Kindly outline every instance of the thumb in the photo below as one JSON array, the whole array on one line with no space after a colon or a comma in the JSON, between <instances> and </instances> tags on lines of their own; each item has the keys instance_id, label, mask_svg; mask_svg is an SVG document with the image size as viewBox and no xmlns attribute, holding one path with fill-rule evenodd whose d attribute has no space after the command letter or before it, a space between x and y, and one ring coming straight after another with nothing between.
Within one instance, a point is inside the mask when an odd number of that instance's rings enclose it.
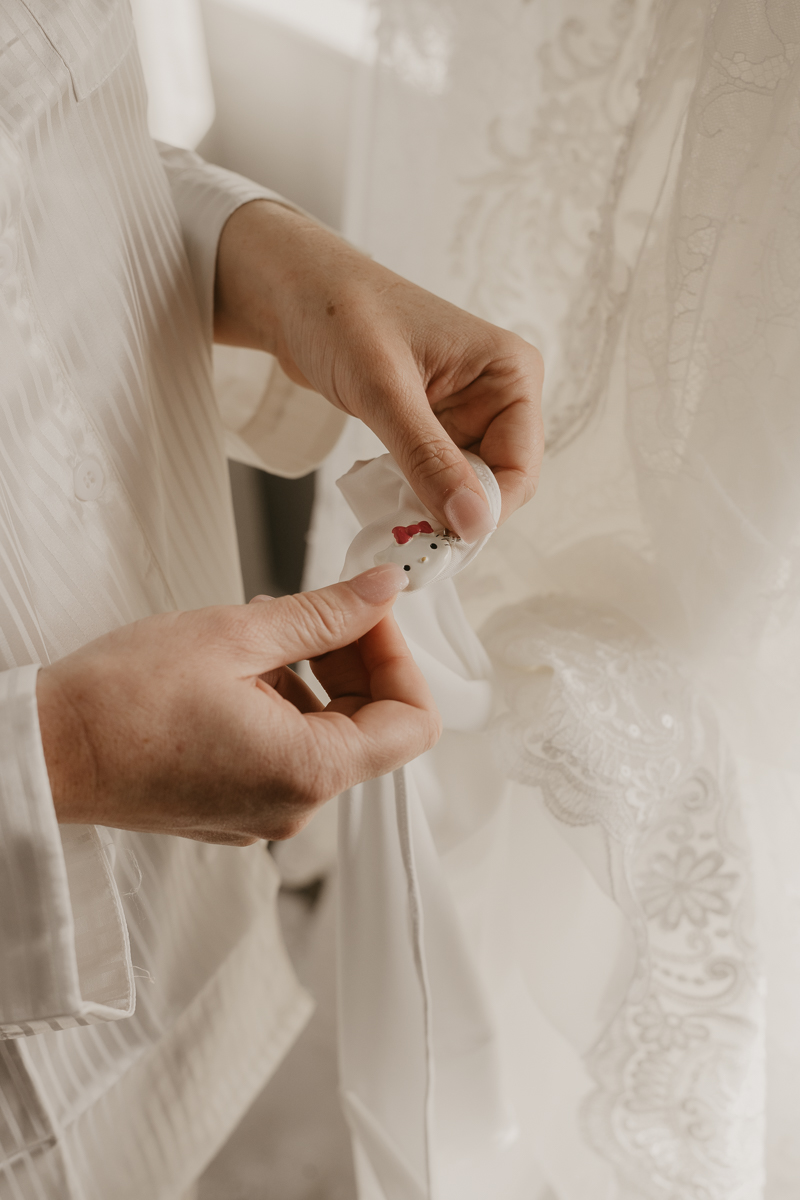
<instances>
[{"instance_id":1,"label":"thumb","mask_svg":"<svg viewBox=\"0 0 800 1200\"><path fill-rule=\"evenodd\" d=\"M250 605L260 648L264 650L264 659L259 652L260 670L266 670L327 653L353 643L379 622L391 606L398 592L408 586L408 578L399 565L391 563L374 567L347 581L321 589L278 598L267 604Z\"/></svg>"},{"instance_id":2,"label":"thumb","mask_svg":"<svg viewBox=\"0 0 800 1200\"><path fill-rule=\"evenodd\" d=\"M378 432L404 473L415 493L429 511L468 543L474 543L495 530L496 524L489 509L483 488L472 468L432 411L425 392L420 389L420 394L404 398L404 403L385 404L380 411L385 427Z\"/></svg>"}]
</instances>

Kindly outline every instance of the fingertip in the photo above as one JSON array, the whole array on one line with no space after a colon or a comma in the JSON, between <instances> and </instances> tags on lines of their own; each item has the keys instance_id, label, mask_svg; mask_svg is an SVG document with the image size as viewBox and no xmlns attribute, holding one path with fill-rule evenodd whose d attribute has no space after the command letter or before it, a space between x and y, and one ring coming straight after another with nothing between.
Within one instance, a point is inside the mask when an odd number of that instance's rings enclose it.
<instances>
[{"instance_id":1,"label":"fingertip","mask_svg":"<svg viewBox=\"0 0 800 1200\"><path fill-rule=\"evenodd\" d=\"M408 586L409 578L399 565L394 563L385 563L366 570L347 582L360 599L371 605L380 606L387 603Z\"/></svg>"},{"instance_id":2,"label":"fingertip","mask_svg":"<svg viewBox=\"0 0 800 1200\"><path fill-rule=\"evenodd\" d=\"M472 544L486 537L495 531L497 527L486 501L466 485L460 485L445 501L443 507L448 526L454 530L466 544Z\"/></svg>"}]
</instances>

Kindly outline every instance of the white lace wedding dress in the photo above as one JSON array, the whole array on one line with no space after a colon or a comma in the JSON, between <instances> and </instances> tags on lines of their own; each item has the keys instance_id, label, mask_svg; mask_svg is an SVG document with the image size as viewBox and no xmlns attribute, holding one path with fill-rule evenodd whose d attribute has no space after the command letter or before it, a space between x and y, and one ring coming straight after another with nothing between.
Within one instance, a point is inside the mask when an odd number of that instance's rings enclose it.
<instances>
[{"instance_id":1,"label":"white lace wedding dress","mask_svg":"<svg viewBox=\"0 0 800 1200\"><path fill-rule=\"evenodd\" d=\"M457 582L464 607L491 660L496 712L485 733L451 727L430 759L414 768L439 871L491 1018L499 1086L480 1131L470 1115L469 1070L439 1113L421 1084L415 1094L428 1115L393 1112L389 1077L386 1122L428 1121L418 1169L379 1179L360 1161L361 1198L470 1200L795 1200L800 1182L800 233L800 7L788 0L380 0L379 59L354 152L350 234L376 257L431 289L532 340L545 354L548 449L539 496L499 532ZM353 527L332 480L365 452L354 427L322 473L309 584L337 574ZM379 1063L345 1045L345 1076L363 1082ZM362 1006L364 1046L393 1034ZM436 1017L457 1042L458 1005Z\"/></svg>"}]
</instances>

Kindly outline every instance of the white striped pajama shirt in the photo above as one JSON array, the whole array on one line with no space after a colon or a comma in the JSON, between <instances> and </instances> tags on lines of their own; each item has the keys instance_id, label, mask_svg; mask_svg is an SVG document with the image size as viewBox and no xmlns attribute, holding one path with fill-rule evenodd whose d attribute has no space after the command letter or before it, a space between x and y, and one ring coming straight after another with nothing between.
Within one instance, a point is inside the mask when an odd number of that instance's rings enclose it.
<instances>
[{"instance_id":1,"label":"white striped pajama shirt","mask_svg":"<svg viewBox=\"0 0 800 1200\"><path fill-rule=\"evenodd\" d=\"M154 612L242 600L224 449L224 425L211 385L210 352L214 263L219 232L232 210L249 199L279 198L184 151L155 146L146 132L146 100L127 0L0 0L0 1120L0 1200L176 1200L190 1186L255 1095L306 1018L310 1003L292 975L275 920L275 872L262 844L242 851L168 837L56 824L39 737L35 699L36 664L52 661L112 628ZM291 436L292 474L325 449L338 429L339 415L308 392L296 398L310 450L306 462ZM269 459L270 431L280 426L286 443L286 377L240 433L255 461Z\"/></svg>"}]
</instances>

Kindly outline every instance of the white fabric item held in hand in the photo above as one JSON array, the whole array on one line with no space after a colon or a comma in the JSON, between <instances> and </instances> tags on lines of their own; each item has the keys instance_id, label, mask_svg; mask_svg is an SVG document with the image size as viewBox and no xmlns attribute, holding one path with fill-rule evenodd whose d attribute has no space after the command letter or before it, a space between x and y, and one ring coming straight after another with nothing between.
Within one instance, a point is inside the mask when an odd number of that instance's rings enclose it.
<instances>
[{"instance_id":1,"label":"white fabric item held in hand","mask_svg":"<svg viewBox=\"0 0 800 1200\"><path fill-rule=\"evenodd\" d=\"M347 579L372 566L387 562L395 562L404 567L409 575L408 592L451 578L476 557L491 535L472 543L466 543L452 531L445 529L418 499L393 458L388 453L374 459L357 462L337 483L351 509L364 526L352 543L346 557L342 578ZM480 458L468 451L462 451L482 486L492 518L497 522L501 506L500 489L491 470Z\"/></svg>"}]
</instances>

